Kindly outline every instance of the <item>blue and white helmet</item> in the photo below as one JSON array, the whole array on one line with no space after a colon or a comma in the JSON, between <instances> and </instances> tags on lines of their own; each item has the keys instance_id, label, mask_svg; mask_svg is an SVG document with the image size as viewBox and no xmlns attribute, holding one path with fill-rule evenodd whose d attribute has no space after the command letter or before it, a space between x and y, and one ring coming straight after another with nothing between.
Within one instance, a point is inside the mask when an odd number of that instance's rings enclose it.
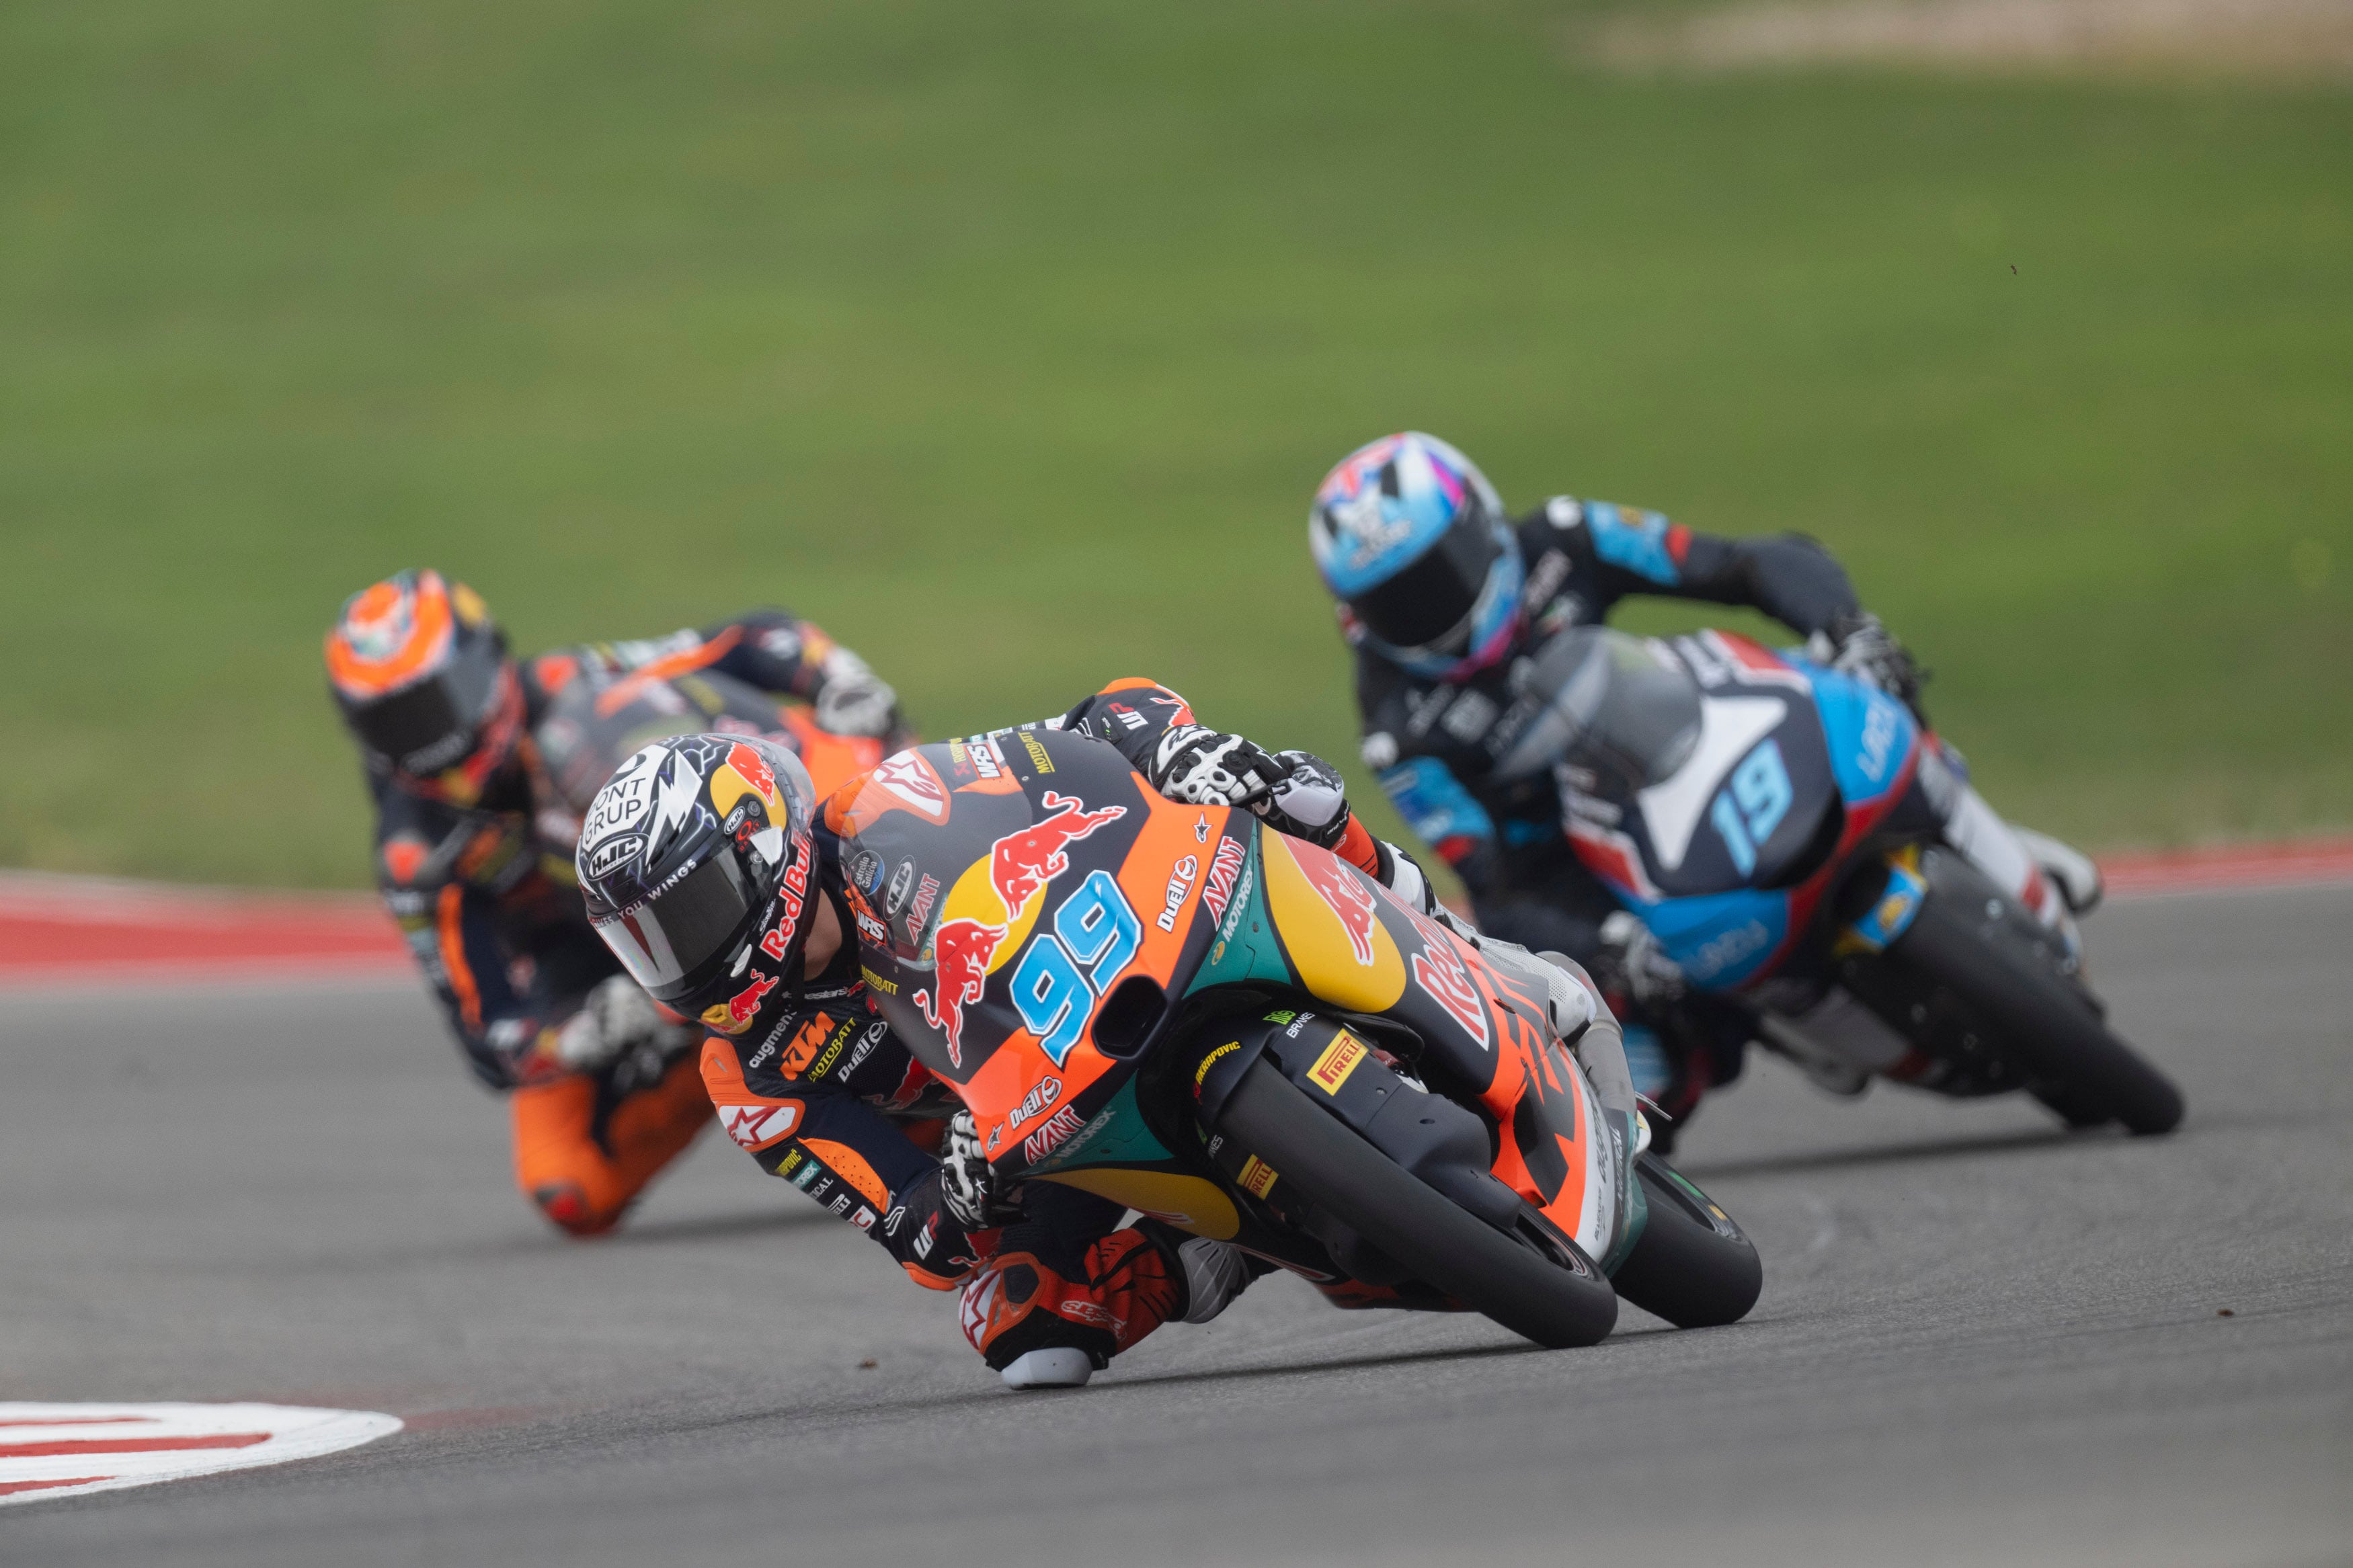
<instances>
[{"instance_id":1,"label":"blue and white helmet","mask_svg":"<svg viewBox=\"0 0 2353 1568\"><path fill-rule=\"evenodd\" d=\"M1327 475L1317 490L1310 521L1310 542L1320 574L1358 635L1387 658L1426 679L1459 679L1503 657L1518 625L1525 566L1498 494L1481 471L1454 447L1427 434L1406 432L1383 437L1351 453Z\"/></svg>"}]
</instances>

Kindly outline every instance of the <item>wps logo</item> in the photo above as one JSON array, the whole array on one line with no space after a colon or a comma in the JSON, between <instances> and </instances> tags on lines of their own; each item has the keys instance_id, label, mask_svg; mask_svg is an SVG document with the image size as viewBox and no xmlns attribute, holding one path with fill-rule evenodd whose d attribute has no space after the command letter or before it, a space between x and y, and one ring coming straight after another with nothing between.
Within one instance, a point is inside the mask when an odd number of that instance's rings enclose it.
<instances>
[{"instance_id":1,"label":"wps logo","mask_svg":"<svg viewBox=\"0 0 2353 1568\"><path fill-rule=\"evenodd\" d=\"M754 1152L764 1150L791 1135L800 1123L806 1107L798 1100L786 1100L750 1105L723 1105L716 1108L719 1121L730 1138L744 1150Z\"/></svg>"}]
</instances>

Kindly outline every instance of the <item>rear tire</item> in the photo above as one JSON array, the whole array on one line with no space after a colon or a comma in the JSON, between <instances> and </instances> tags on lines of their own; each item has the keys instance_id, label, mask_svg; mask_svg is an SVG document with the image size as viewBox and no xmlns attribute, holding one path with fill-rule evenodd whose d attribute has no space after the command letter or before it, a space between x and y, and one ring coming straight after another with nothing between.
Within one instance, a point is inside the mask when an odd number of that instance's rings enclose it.
<instances>
[{"instance_id":1,"label":"rear tire","mask_svg":"<svg viewBox=\"0 0 2353 1568\"><path fill-rule=\"evenodd\" d=\"M1888 958L1949 990L2001 1032L2005 1043L2019 1058L2036 1095L2072 1126L2082 1127L2115 1120L2138 1136L2167 1132L2178 1126L2185 1110L2181 1094L2169 1080L2108 1029L2092 1005L2072 984L2033 955L2008 951L2000 922L1983 918L1981 911L2006 901L1981 876L1955 861L1936 868L1932 888L1912 925L1889 950Z\"/></svg>"},{"instance_id":2,"label":"rear tire","mask_svg":"<svg viewBox=\"0 0 2353 1568\"><path fill-rule=\"evenodd\" d=\"M1219 1114L1219 1126L1301 1194L1429 1284L1539 1344L1556 1349L1589 1344L1603 1339L1616 1324L1617 1293L1588 1256L1529 1209L1524 1236L1507 1235L1450 1201L1314 1103L1271 1063L1261 1059L1249 1069Z\"/></svg>"},{"instance_id":3,"label":"rear tire","mask_svg":"<svg viewBox=\"0 0 2353 1568\"><path fill-rule=\"evenodd\" d=\"M1644 1195L1648 1216L1634 1247L1611 1280L1620 1297L1681 1328L1720 1326L1739 1321L1753 1308L1762 1290L1762 1263L1753 1244L1722 1209L1673 1173L1654 1152L1644 1152L1634 1163Z\"/></svg>"}]
</instances>

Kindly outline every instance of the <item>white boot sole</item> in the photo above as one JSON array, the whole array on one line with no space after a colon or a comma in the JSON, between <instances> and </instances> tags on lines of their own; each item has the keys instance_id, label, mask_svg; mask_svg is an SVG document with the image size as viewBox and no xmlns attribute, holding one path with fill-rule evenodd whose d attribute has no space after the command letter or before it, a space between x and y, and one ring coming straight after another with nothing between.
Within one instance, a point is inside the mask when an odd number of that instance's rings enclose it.
<instances>
[{"instance_id":1,"label":"white boot sole","mask_svg":"<svg viewBox=\"0 0 2353 1568\"><path fill-rule=\"evenodd\" d=\"M1017 1390L1083 1387L1089 1381L1094 1370L1091 1357L1081 1350L1057 1347L1029 1352L1003 1369L1000 1374L1008 1387Z\"/></svg>"}]
</instances>

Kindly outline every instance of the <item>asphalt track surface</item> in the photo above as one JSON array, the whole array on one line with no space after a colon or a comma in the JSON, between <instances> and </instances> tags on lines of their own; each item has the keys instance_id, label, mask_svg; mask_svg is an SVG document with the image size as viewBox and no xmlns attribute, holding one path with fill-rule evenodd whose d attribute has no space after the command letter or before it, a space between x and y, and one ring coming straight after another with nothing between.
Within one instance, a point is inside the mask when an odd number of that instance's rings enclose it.
<instances>
[{"instance_id":1,"label":"asphalt track surface","mask_svg":"<svg viewBox=\"0 0 2353 1568\"><path fill-rule=\"evenodd\" d=\"M1682 1162L1747 1224L1767 1256L1767 1295L1742 1326L1677 1333L1631 1310L1602 1347L1544 1353L1475 1319L1333 1312L1295 1280L1268 1279L1212 1326L1165 1330L1082 1394L1010 1395L987 1376L955 1331L951 1300L910 1287L872 1247L712 1137L649 1198L625 1236L585 1246L546 1235L507 1184L502 1112L463 1075L421 995L406 984L0 995L0 1398L268 1401L390 1410L410 1427L367 1447L280 1468L0 1510L0 1563L312 1564L1599 1563L2308 1564L2353 1560L2353 889L2142 900L2102 912L2091 925L2096 973L2122 1026L2185 1084L2191 1119L2168 1140L2061 1134L2030 1104L1957 1105L1877 1089L1859 1103L1831 1100L1769 1060L1704 1112Z\"/></svg>"}]
</instances>

